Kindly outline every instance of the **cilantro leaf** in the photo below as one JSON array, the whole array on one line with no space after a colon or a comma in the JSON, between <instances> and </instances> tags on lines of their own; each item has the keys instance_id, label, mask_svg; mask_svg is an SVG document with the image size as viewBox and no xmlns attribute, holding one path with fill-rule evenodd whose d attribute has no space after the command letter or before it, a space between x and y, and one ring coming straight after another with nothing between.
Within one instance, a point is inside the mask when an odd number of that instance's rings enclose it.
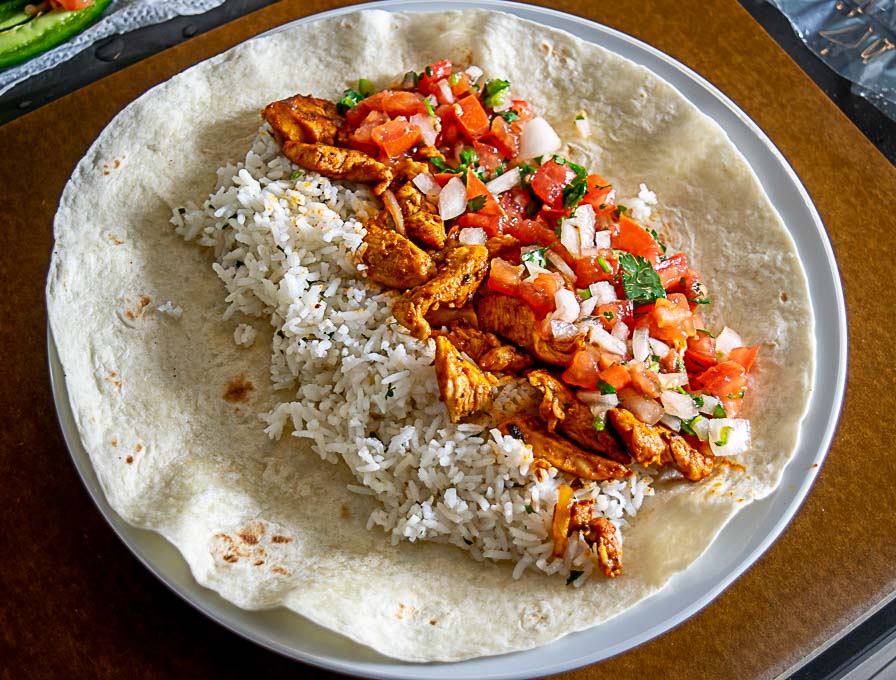
<instances>
[{"instance_id":1,"label":"cilantro leaf","mask_svg":"<svg viewBox=\"0 0 896 680\"><path fill-rule=\"evenodd\" d=\"M461 152L459 156L462 165L469 167L477 164L479 160L478 154L474 148L470 147L465 147Z\"/></svg>"},{"instance_id":2,"label":"cilantro leaf","mask_svg":"<svg viewBox=\"0 0 896 680\"><path fill-rule=\"evenodd\" d=\"M521 261L526 262L530 262L536 266L543 268L546 268L546 259L544 253L552 246L545 246L547 247L533 249L525 252L521 256Z\"/></svg>"},{"instance_id":3,"label":"cilantro leaf","mask_svg":"<svg viewBox=\"0 0 896 680\"><path fill-rule=\"evenodd\" d=\"M617 220L624 214L628 211L628 206L619 204L614 211L614 215Z\"/></svg>"},{"instance_id":4,"label":"cilantro leaf","mask_svg":"<svg viewBox=\"0 0 896 680\"><path fill-rule=\"evenodd\" d=\"M527 187L531 180L531 176L537 171L537 166L533 166L526 163L524 163L516 167L520 174L521 180L521 184L523 187Z\"/></svg>"},{"instance_id":5,"label":"cilantro leaf","mask_svg":"<svg viewBox=\"0 0 896 680\"><path fill-rule=\"evenodd\" d=\"M520 119L519 115L516 111L512 110L508 110L497 114L502 118L508 123L514 122Z\"/></svg>"},{"instance_id":6,"label":"cilantro leaf","mask_svg":"<svg viewBox=\"0 0 896 680\"><path fill-rule=\"evenodd\" d=\"M597 386L602 395L615 394L617 391L615 387L611 384L603 380L599 379L597 385Z\"/></svg>"},{"instance_id":7,"label":"cilantro leaf","mask_svg":"<svg viewBox=\"0 0 896 680\"><path fill-rule=\"evenodd\" d=\"M296 170L291 174L290 179L291 181L295 181L299 179L304 173L302 170Z\"/></svg>"},{"instance_id":8,"label":"cilantro leaf","mask_svg":"<svg viewBox=\"0 0 896 680\"><path fill-rule=\"evenodd\" d=\"M562 192L564 208L574 211L584 197L588 190L586 178L583 176L577 176L570 184L563 188Z\"/></svg>"},{"instance_id":9,"label":"cilantro leaf","mask_svg":"<svg viewBox=\"0 0 896 680\"><path fill-rule=\"evenodd\" d=\"M622 272L623 287L627 299L631 300L637 305L651 304L659 298L665 298L666 294L659 276L651 263L641 256L636 256L626 252L619 252L619 261Z\"/></svg>"},{"instance_id":10,"label":"cilantro leaf","mask_svg":"<svg viewBox=\"0 0 896 680\"><path fill-rule=\"evenodd\" d=\"M509 81L500 79L486 80L482 101L484 108L493 108L504 103L506 94L510 84Z\"/></svg>"},{"instance_id":11,"label":"cilantro leaf","mask_svg":"<svg viewBox=\"0 0 896 680\"><path fill-rule=\"evenodd\" d=\"M337 111L340 115L344 115L348 110L355 107L366 96L354 89L350 88L344 91L342 99L339 100L336 105Z\"/></svg>"},{"instance_id":12,"label":"cilantro leaf","mask_svg":"<svg viewBox=\"0 0 896 680\"><path fill-rule=\"evenodd\" d=\"M536 512L532 506L533 505L527 504L524 506L527 513L528 514L533 514Z\"/></svg>"},{"instance_id":13,"label":"cilantro leaf","mask_svg":"<svg viewBox=\"0 0 896 680\"><path fill-rule=\"evenodd\" d=\"M467 212L477 212L482 209L485 205L487 199L485 195L481 195L470 199L467 202Z\"/></svg>"},{"instance_id":14,"label":"cilantro leaf","mask_svg":"<svg viewBox=\"0 0 896 680\"><path fill-rule=\"evenodd\" d=\"M667 250L667 246L660 240L658 234L656 230L651 228L649 232L660 247L663 253L665 254Z\"/></svg>"},{"instance_id":15,"label":"cilantro leaf","mask_svg":"<svg viewBox=\"0 0 896 680\"><path fill-rule=\"evenodd\" d=\"M465 168L454 168L450 166L440 157L435 156L428 159L439 172L458 174L464 172Z\"/></svg>"},{"instance_id":16,"label":"cilantro leaf","mask_svg":"<svg viewBox=\"0 0 896 680\"><path fill-rule=\"evenodd\" d=\"M720 401L714 408L712 415L715 417L723 418L727 415Z\"/></svg>"}]
</instances>

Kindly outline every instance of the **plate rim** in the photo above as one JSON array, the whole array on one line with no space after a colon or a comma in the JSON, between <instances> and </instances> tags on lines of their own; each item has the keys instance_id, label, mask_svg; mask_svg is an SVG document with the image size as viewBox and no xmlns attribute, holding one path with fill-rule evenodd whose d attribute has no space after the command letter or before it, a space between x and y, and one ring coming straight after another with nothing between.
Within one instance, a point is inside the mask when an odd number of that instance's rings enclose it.
<instances>
[{"instance_id":1,"label":"plate rim","mask_svg":"<svg viewBox=\"0 0 896 680\"><path fill-rule=\"evenodd\" d=\"M47 334L50 381L59 424L72 460L97 509L125 546L155 576L173 592L204 615L243 638L289 658L322 668L360 677L390 678L527 678L574 669L615 656L673 629L707 606L750 568L781 535L806 499L829 450L842 413L848 365L848 337L847 314L839 268L824 224L809 194L791 165L764 131L722 91L691 68L649 44L604 24L554 9L495 0L444 0L431 4L420 0L383 0L340 7L293 20L248 39L252 40L286 30L293 26L366 10L438 12L453 9L486 9L505 12L526 19L539 15L626 43L635 51L659 61L701 90L742 124L789 180L786 195L794 189L809 217L817 242L806 244L820 246L825 260L813 267L830 276L834 297L833 313L836 331L833 338L820 336L820 313L810 287L810 296L815 319L816 355L813 390L801 422L797 451L785 470L780 486L769 496L746 507L724 526L723 533L750 509L781 496L787 476L793 476L794 463L803 443L808 418L824 406L824 429L813 437L818 443L810 460L813 465L799 474L799 482L772 527L752 548L738 558L737 565L689 604L615 645L546 666L529 665L517 670L477 672L477 667L495 660L512 667L512 659L593 634L600 626L571 634L531 650L453 662L413 663L383 657L381 662L346 662L283 644L265 636L253 625L235 621L211 609L209 603L181 586L140 547L140 541L125 533L150 531L129 525L109 506L74 424L65 378L48 320ZM800 251L794 235L754 164L747 162ZM822 348L835 345L835 371L822 375ZM831 398L818 405L821 378L827 378ZM672 86L697 109L709 116L675 81ZM677 575L646 603L657 598L681 575ZM194 581L194 587L215 597L221 597ZM720 539L720 534L697 562L701 562ZM616 620L639 608L641 602L612 620ZM809 281L809 264L800 257ZM727 128L710 115L731 139ZM735 143L740 153L748 158L746 151ZM569 31L568 26L547 25ZM668 83L668 75L656 73ZM248 616L256 612L239 610ZM351 643L366 651L366 646Z\"/></svg>"}]
</instances>

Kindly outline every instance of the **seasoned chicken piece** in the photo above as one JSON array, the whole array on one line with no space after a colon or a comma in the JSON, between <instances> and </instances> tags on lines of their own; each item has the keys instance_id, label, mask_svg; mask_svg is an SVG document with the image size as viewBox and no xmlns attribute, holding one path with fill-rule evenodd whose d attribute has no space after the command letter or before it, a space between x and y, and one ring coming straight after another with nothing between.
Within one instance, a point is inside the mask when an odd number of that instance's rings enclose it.
<instances>
[{"instance_id":1,"label":"seasoned chicken piece","mask_svg":"<svg viewBox=\"0 0 896 680\"><path fill-rule=\"evenodd\" d=\"M488 373L481 370L474 364L462 357L457 348L444 336L438 336L436 340L435 369L441 396L446 405L450 419L454 423L475 412L487 409L492 405L491 389L498 381Z\"/></svg>"},{"instance_id":2,"label":"seasoned chicken piece","mask_svg":"<svg viewBox=\"0 0 896 680\"><path fill-rule=\"evenodd\" d=\"M411 332L414 337L424 340L430 336L431 328L425 317L432 310L444 305L449 307L460 308L467 304L478 288L488 271L488 252L484 246L460 246L449 250L436 276L428 282L407 292L393 304L393 313L397 321Z\"/></svg>"},{"instance_id":3,"label":"seasoned chicken piece","mask_svg":"<svg viewBox=\"0 0 896 680\"><path fill-rule=\"evenodd\" d=\"M371 220L365 225L367 230L364 240L365 245L361 252L360 259L367 267L367 274L370 279L391 288L405 289L420 285L433 277L436 273L436 267L431 257L408 239L394 231L386 228L375 220Z\"/></svg>"},{"instance_id":4,"label":"seasoned chicken piece","mask_svg":"<svg viewBox=\"0 0 896 680\"><path fill-rule=\"evenodd\" d=\"M460 309L444 307L431 310L425 316L426 321L434 328L466 326L472 328L478 328L478 319L473 308L468 306Z\"/></svg>"},{"instance_id":5,"label":"seasoned chicken piece","mask_svg":"<svg viewBox=\"0 0 896 680\"><path fill-rule=\"evenodd\" d=\"M301 142L285 141L283 145L283 153L296 164L330 178L374 184L373 192L379 196L388 187L393 178L393 171L387 166L361 151L322 144L310 144Z\"/></svg>"},{"instance_id":6,"label":"seasoned chicken piece","mask_svg":"<svg viewBox=\"0 0 896 680\"><path fill-rule=\"evenodd\" d=\"M489 249L490 258L499 257L504 251L514 250L518 253L521 242L516 238L507 234L501 234L487 238L485 246Z\"/></svg>"},{"instance_id":7,"label":"seasoned chicken piece","mask_svg":"<svg viewBox=\"0 0 896 680\"><path fill-rule=\"evenodd\" d=\"M445 244L446 235L443 221L439 214L438 207L429 201L422 192L417 189L412 182L408 182L395 192L395 196L403 216L404 226L408 236L424 244L440 250Z\"/></svg>"},{"instance_id":8,"label":"seasoned chicken piece","mask_svg":"<svg viewBox=\"0 0 896 680\"><path fill-rule=\"evenodd\" d=\"M411 180L419 174L429 172L429 168L425 162L417 161L407 157L403 157L394 164L393 168L396 176L407 180Z\"/></svg>"},{"instance_id":9,"label":"seasoned chicken piece","mask_svg":"<svg viewBox=\"0 0 896 680\"><path fill-rule=\"evenodd\" d=\"M632 472L619 463L585 451L561 436L549 434L537 416L516 416L506 421L499 426L500 431L521 440L532 448L534 457L546 460L555 467L582 479L598 480L617 479L632 476Z\"/></svg>"},{"instance_id":10,"label":"seasoned chicken piece","mask_svg":"<svg viewBox=\"0 0 896 680\"><path fill-rule=\"evenodd\" d=\"M714 455L709 451L699 451L686 442L683 437L670 432L667 438L669 445L669 461L664 459L663 463L670 462L676 466L686 478L692 481L698 481L706 477L712 472L714 464Z\"/></svg>"},{"instance_id":11,"label":"seasoned chicken piece","mask_svg":"<svg viewBox=\"0 0 896 680\"><path fill-rule=\"evenodd\" d=\"M610 578L614 578L621 573L622 565L622 549L619 543L617 530L614 524L606 518L593 516L594 500L575 501L571 507L569 532L578 531L588 544L594 549L605 575Z\"/></svg>"},{"instance_id":12,"label":"seasoned chicken piece","mask_svg":"<svg viewBox=\"0 0 896 680\"><path fill-rule=\"evenodd\" d=\"M474 359L482 369L495 372L500 371L516 372L532 365L532 358L514 347L505 344L492 333L486 333L474 328L459 326L450 330L447 336L457 348Z\"/></svg>"},{"instance_id":13,"label":"seasoned chicken piece","mask_svg":"<svg viewBox=\"0 0 896 680\"><path fill-rule=\"evenodd\" d=\"M698 451L688 444L680 435L661 425L646 425L626 409L616 408L608 411L608 421L619 435L636 461L645 466L653 464L663 465L674 464L686 478L692 481L698 481L709 475L713 469L714 459L711 453Z\"/></svg>"},{"instance_id":14,"label":"seasoned chicken piece","mask_svg":"<svg viewBox=\"0 0 896 680\"><path fill-rule=\"evenodd\" d=\"M630 463L631 459L621 448L611 433L606 428L598 432L594 427L594 418L590 408L580 400L566 384L546 370L541 369L532 371L528 375L528 382L544 395L539 412L551 433L556 429L586 449L603 455L625 465Z\"/></svg>"},{"instance_id":15,"label":"seasoned chicken piece","mask_svg":"<svg viewBox=\"0 0 896 680\"><path fill-rule=\"evenodd\" d=\"M287 141L315 144L335 145L338 134L345 124L345 120L339 114L335 105L329 101L309 96L296 95L289 98L271 103L262 111L262 116L271 126L275 137L281 145Z\"/></svg>"},{"instance_id":16,"label":"seasoned chicken piece","mask_svg":"<svg viewBox=\"0 0 896 680\"><path fill-rule=\"evenodd\" d=\"M568 340L544 339L536 331L537 321L534 311L521 299L499 294L480 297L476 304L477 314L482 329L495 333L524 349L536 358L544 362L565 367L570 364L575 353L584 346L583 336L576 336Z\"/></svg>"}]
</instances>

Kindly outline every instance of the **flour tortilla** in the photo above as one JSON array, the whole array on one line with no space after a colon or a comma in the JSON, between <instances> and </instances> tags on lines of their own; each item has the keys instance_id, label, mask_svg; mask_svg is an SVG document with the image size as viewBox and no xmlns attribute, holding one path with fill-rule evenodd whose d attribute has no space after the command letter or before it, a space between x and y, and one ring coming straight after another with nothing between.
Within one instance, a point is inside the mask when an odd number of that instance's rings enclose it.
<instances>
[{"instance_id":1,"label":"flour tortilla","mask_svg":"<svg viewBox=\"0 0 896 680\"><path fill-rule=\"evenodd\" d=\"M531 648L606 620L648 597L700 556L736 510L774 490L795 447L810 389L814 360L813 321L806 280L792 240L748 165L722 131L669 85L642 67L567 34L496 12L403 14L369 11L302 25L247 43L188 70L143 95L111 121L76 169L63 194L55 223L56 240L47 287L49 315L81 438L112 508L133 525L158 531L180 550L198 581L244 609L284 606L389 656L412 661L454 660ZM754 450L740 459L748 471L726 467L708 484L662 482L625 533L625 572L616 581L595 577L580 588L565 587L563 579L531 573L514 582L510 563L479 563L456 548L422 543L392 546L383 532L364 528L373 503L345 489L353 480L347 469L323 462L292 437L271 443L256 416L277 404L268 379L269 338L259 338L250 350L234 346L234 320L222 322L224 290L204 251L179 239L169 222L172 208L207 195L214 186L214 169L244 156L266 103L299 92L334 99L358 76L384 86L395 76L441 58L479 65L490 76L504 78L569 141L565 155L612 178L621 195L635 195L642 181L657 193L671 232L670 247L684 250L705 277L714 303L708 313L711 328L727 324L762 348L745 414L753 421ZM221 397L236 380L253 385L246 403L231 403ZM586 141L575 133L574 116L587 110L592 132ZM184 309L179 321L157 309L168 300Z\"/></svg>"}]
</instances>

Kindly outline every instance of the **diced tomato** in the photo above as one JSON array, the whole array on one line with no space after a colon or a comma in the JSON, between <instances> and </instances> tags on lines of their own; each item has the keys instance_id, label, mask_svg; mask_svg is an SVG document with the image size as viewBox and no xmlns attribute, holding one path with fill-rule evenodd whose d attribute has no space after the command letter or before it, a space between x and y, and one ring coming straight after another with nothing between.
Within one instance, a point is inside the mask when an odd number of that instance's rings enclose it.
<instances>
[{"instance_id":1,"label":"diced tomato","mask_svg":"<svg viewBox=\"0 0 896 680\"><path fill-rule=\"evenodd\" d=\"M452 63L448 60L441 60L427 66L424 70L418 83L417 89L421 94L426 95L432 94L435 83L442 79L449 77L452 69Z\"/></svg>"},{"instance_id":2,"label":"diced tomato","mask_svg":"<svg viewBox=\"0 0 896 680\"><path fill-rule=\"evenodd\" d=\"M584 288L595 282L604 281L612 282L616 279L619 269L619 263L611 250L600 250L598 256L588 256L580 258L576 261L575 266L578 287ZM610 270L605 271L604 265Z\"/></svg>"},{"instance_id":3,"label":"diced tomato","mask_svg":"<svg viewBox=\"0 0 896 680\"><path fill-rule=\"evenodd\" d=\"M452 148L462 141L461 133L459 127L453 118L446 117L441 119L442 123L442 127L436 140L436 146L441 149Z\"/></svg>"},{"instance_id":4,"label":"diced tomato","mask_svg":"<svg viewBox=\"0 0 896 680\"><path fill-rule=\"evenodd\" d=\"M747 384L746 372L743 366L736 362L728 360L720 363L710 368L696 378L696 382L702 386L702 390L719 398L728 417L737 417L741 410Z\"/></svg>"},{"instance_id":5,"label":"diced tomato","mask_svg":"<svg viewBox=\"0 0 896 680\"><path fill-rule=\"evenodd\" d=\"M452 112L462 134L471 142L485 134L489 129L489 122L488 117L477 97L471 94L452 104Z\"/></svg>"},{"instance_id":6,"label":"diced tomato","mask_svg":"<svg viewBox=\"0 0 896 680\"><path fill-rule=\"evenodd\" d=\"M576 173L567 165L561 165L551 159L541 165L534 174L531 181L531 187L534 193L550 208L563 209L563 189L576 177Z\"/></svg>"},{"instance_id":7,"label":"diced tomato","mask_svg":"<svg viewBox=\"0 0 896 680\"><path fill-rule=\"evenodd\" d=\"M601 350L599 362L599 367L601 371L605 370L616 364L623 364L625 357L617 354Z\"/></svg>"},{"instance_id":8,"label":"diced tomato","mask_svg":"<svg viewBox=\"0 0 896 680\"><path fill-rule=\"evenodd\" d=\"M618 300L607 303L598 305L593 313L593 315L598 317L606 330L611 331L616 324L621 321L631 328L633 319L633 303L629 300Z\"/></svg>"},{"instance_id":9,"label":"diced tomato","mask_svg":"<svg viewBox=\"0 0 896 680\"><path fill-rule=\"evenodd\" d=\"M495 236L503 233L503 224L504 218L498 216L479 213L466 212L457 218L457 224L462 228L466 228L470 227L477 228L481 228L486 232L487 236Z\"/></svg>"},{"instance_id":10,"label":"diced tomato","mask_svg":"<svg viewBox=\"0 0 896 680\"><path fill-rule=\"evenodd\" d=\"M390 158L398 157L422 141L422 136L418 127L403 119L399 118L387 122L371 130L371 136L373 140L383 151Z\"/></svg>"},{"instance_id":11,"label":"diced tomato","mask_svg":"<svg viewBox=\"0 0 896 680\"><path fill-rule=\"evenodd\" d=\"M487 282L488 288L496 292L514 296L518 295L520 286L525 273L525 267L522 265L514 265L501 258L495 258L491 260L489 277Z\"/></svg>"},{"instance_id":12,"label":"diced tomato","mask_svg":"<svg viewBox=\"0 0 896 680\"><path fill-rule=\"evenodd\" d=\"M637 256L641 256L656 265L663 252L655 239L642 227L624 215L619 218L619 232L611 237L612 248L624 250Z\"/></svg>"},{"instance_id":13,"label":"diced tomato","mask_svg":"<svg viewBox=\"0 0 896 680\"><path fill-rule=\"evenodd\" d=\"M371 134L373 129L389 121L389 116L380 111L370 111L367 116L360 124L351 137L351 143L353 147L372 154L376 154L378 150L372 138Z\"/></svg>"},{"instance_id":14,"label":"diced tomato","mask_svg":"<svg viewBox=\"0 0 896 680\"><path fill-rule=\"evenodd\" d=\"M655 270L659 276L664 289L668 290L674 286L679 290L684 276L689 270L687 258L684 253L678 253L659 262L655 266Z\"/></svg>"},{"instance_id":15,"label":"diced tomato","mask_svg":"<svg viewBox=\"0 0 896 680\"><path fill-rule=\"evenodd\" d=\"M600 353L597 348L590 345L576 352L569 366L562 374L562 378L566 383L587 389L596 389L598 382L600 371L599 365Z\"/></svg>"},{"instance_id":16,"label":"diced tomato","mask_svg":"<svg viewBox=\"0 0 896 680\"><path fill-rule=\"evenodd\" d=\"M508 159L513 159L518 155L520 142L519 133L514 131L511 126L500 116L496 116L492 121L488 138L489 142L493 143L504 156Z\"/></svg>"},{"instance_id":17,"label":"diced tomato","mask_svg":"<svg viewBox=\"0 0 896 680\"><path fill-rule=\"evenodd\" d=\"M423 96L415 92L395 90L384 90L362 100L353 108L348 110L345 115L346 120L353 125L357 125L366 118L370 111L375 110L382 111L391 117L400 116L409 117L418 113L426 113L426 107L423 100Z\"/></svg>"},{"instance_id":18,"label":"diced tomato","mask_svg":"<svg viewBox=\"0 0 896 680\"><path fill-rule=\"evenodd\" d=\"M51 4L62 8L69 11L75 11L94 5L94 0L52 0Z\"/></svg>"},{"instance_id":19,"label":"diced tomato","mask_svg":"<svg viewBox=\"0 0 896 680\"><path fill-rule=\"evenodd\" d=\"M562 208L557 209L548 207L546 204L539 212L539 217L547 224L555 229L558 225L560 219L565 218L569 216L569 210Z\"/></svg>"},{"instance_id":20,"label":"diced tomato","mask_svg":"<svg viewBox=\"0 0 896 680\"><path fill-rule=\"evenodd\" d=\"M527 215L526 210L531 200L527 192L518 187L509 191L502 193L499 200L500 205L504 211L508 218L526 219Z\"/></svg>"},{"instance_id":21,"label":"diced tomato","mask_svg":"<svg viewBox=\"0 0 896 680\"><path fill-rule=\"evenodd\" d=\"M493 146L474 140L473 145L479 157L479 163L487 172L492 172L497 168L502 165L503 159L498 149Z\"/></svg>"},{"instance_id":22,"label":"diced tomato","mask_svg":"<svg viewBox=\"0 0 896 680\"><path fill-rule=\"evenodd\" d=\"M525 122L533 118L530 106L526 100L511 100L511 110L515 111L520 116L520 122Z\"/></svg>"},{"instance_id":23,"label":"diced tomato","mask_svg":"<svg viewBox=\"0 0 896 680\"><path fill-rule=\"evenodd\" d=\"M471 91L472 80L467 72L463 72L456 74L456 78L449 78L449 85L453 95L457 99L461 98ZM457 81L451 84L452 79Z\"/></svg>"},{"instance_id":24,"label":"diced tomato","mask_svg":"<svg viewBox=\"0 0 896 680\"><path fill-rule=\"evenodd\" d=\"M715 352L715 339L711 336L707 334L698 332L695 336L687 339L687 348L684 354L684 360L686 369L689 373L700 374L717 364L717 358Z\"/></svg>"},{"instance_id":25,"label":"diced tomato","mask_svg":"<svg viewBox=\"0 0 896 680\"><path fill-rule=\"evenodd\" d=\"M532 220L526 219L520 219L510 225L507 232L519 239L523 245L527 245L538 244L542 246L546 246L557 242L557 237L554 231L545 225L541 220L537 219Z\"/></svg>"},{"instance_id":26,"label":"diced tomato","mask_svg":"<svg viewBox=\"0 0 896 680\"><path fill-rule=\"evenodd\" d=\"M479 197L485 197L485 202L482 208L475 212L484 215L489 215L503 217L504 213L494 195L489 192L485 185L471 169L468 169L466 180L466 196L468 202Z\"/></svg>"},{"instance_id":27,"label":"diced tomato","mask_svg":"<svg viewBox=\"0 0 896 680\"><path fill-rule=\"evenodd\" d=\"M606 179L599 175L595 174L591 174L586 177L587 187L587 191L581 202L591 204L596 213L612 212L615 208L615 199L616 195L615 190Z\"/></svg>"},{"instance_id":28,"label":"diced tomato","mask_svg":"<svg viewBox=\"0 0 896 680\"><path fill-rule=\"evenodd\" d=\"M706 293L701 276L695 270L688 270L682 277L680 286L674 286L669 289L684 293L689 300L692 301L697 299L704 298Z\"/></svg>"},{"instance_id":29,"label":"diced tomato","mask_svg":"<svg viewBox=\"0 0 896 680\"><path fill-rule=\"evenodd\" d=\"M759 346L737 347L729 351L728 359L739 364L744 368L746 372L749 372L755 360L759 350Z\"/></svg>"},{"instance_id":30,"label":"diced tomato","mask_svg":"<svg viewBox=\"0 0 896 680\"><path fill-rule=\"evenodd\" d=\"M554 296L556 292L565 286L562 277L556 273L539 273L532 282L523 282L519 289L519 295L535 312L538 317L542 317L555 310Z\"/></svg>"},{"instance_id":31,"label":"diced tomato","mask_svg":"<svg viewBox=\"0 0 896 680\"><path fill-rule=\"evenodd\" d=\"M666 298L658 298L654 304L654 309L652 314L657 326L661 328L678 327L683 327L687 322L691 320L692 313L684 295L672 293Z\"/></svg>"},{"instance_id":32,"label":"diced tomato","mask_svg":"<svg viewBox=\"0 0 896 680\"><path fill-rule=\"evenodd\" d=\"M456 173L439 172L433 175L435 181L440 187L444 187L451 179L460 176Z\"/></svg>"},{"instance_id":33,"label":"diced tomato","mask_svg":"<svg viewBox=\"0 0 896 680\"><path fill-rule=\"evenodd\" d=\"M628 386L631 382L631 375L627 367L621 363L617 362L599 372L598 379L611 385L618 391Z\"/></svg>"},{"instance_id":34,"label":"diced tomato","mask_svg":"<svg viewBox=\"0 0 896 680\"><path fill-rule=\"evenodd\" d=\"M628 363L628 369L631 379L633 387L641 394L650 398L658 398L662 389L656 373L648 369L643 362L633 362Z\"/></svg>"}]
</instances>

